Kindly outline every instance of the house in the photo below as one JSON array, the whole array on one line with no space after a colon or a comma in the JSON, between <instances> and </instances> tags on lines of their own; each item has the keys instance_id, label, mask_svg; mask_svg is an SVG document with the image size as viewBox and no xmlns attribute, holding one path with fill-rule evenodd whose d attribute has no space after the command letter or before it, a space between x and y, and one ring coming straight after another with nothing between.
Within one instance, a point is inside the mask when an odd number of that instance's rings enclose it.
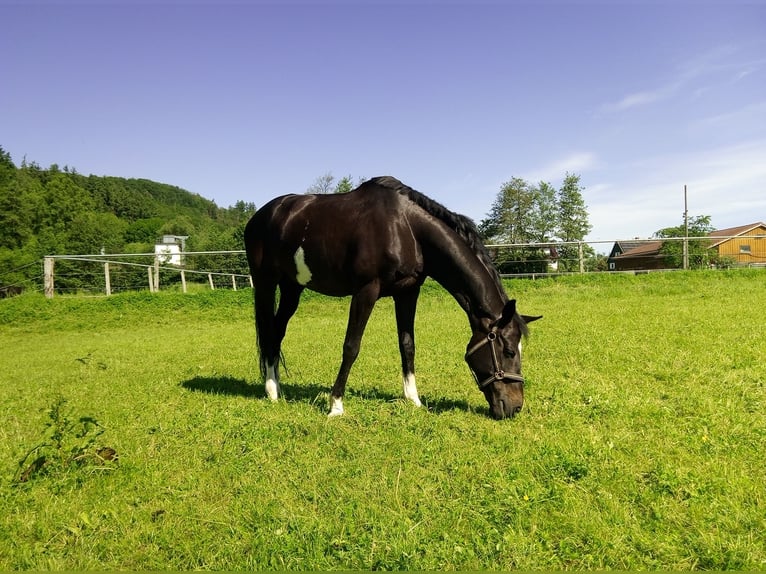
<instances>
[{"instance_id":1,"label":"house","mask_svg":"<svg viewBox=\"0 0 766 574\"><path fill-rule=\"evenodd\" d=\"M668 267L665 256L660 254L660 250L662 246L663 242L658 240L634 240L630 241L619 241L615 243L607 259L609 271L642 270L664 269Z\"/></svg>"},{"instance_id":2,"label":"house","mask_svg":"<svg viewBox=\"0 0 766 574\"><path fill-rule=\"evenodd\" d=\"M179 266L182 264L182 254L184 250L185 241L189 236L164 235L161 242L155 243L155 255L159 262L163 264L169 264Z\"/></svg>"},{"instance_id":3,"label":"house","mask_svg":"<svg viewBox=\"0 0 766 574\"><path fill-rule=\"evenodd\" d=\"M708 249L716 250L710 260L742 266L762 265L766 266L766 223L758 222L752 224L713 231L708 234L709 240ZM636 240L632 241L620 241L615 243L607 259L609 271L643 270L666 269L671 268L666 256L660 253L663 244L662 240Z\"/></svg>"},{"instance_id":4,"label":"house","mask_svg":"<svg viewBox=\"0 0 766 574\"><path fill-rule=\"evenodd\" d=\"M766 265L766 223L757 222L751 224L713 231L709 235L713 241L709 248L716 250L718 259L726 258L730 261L734 261L736 265Z\"/></svg>"}]
</instances>

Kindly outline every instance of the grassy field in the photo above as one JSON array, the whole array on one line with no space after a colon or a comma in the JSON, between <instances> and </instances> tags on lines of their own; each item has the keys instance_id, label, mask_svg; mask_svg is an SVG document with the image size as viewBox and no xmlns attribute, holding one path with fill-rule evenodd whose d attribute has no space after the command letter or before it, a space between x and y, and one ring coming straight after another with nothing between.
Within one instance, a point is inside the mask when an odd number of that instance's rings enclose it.
<instances>
[{"instance_id":1,"label":"grassy field","mask_svg":"<svg viewBox=\"0 0 766 574\"><path fill-rule=\"evenodd\" d=\"M740 569L766 569L766 409L764 382L766 378L766 272L741 271L578 277L506 283L524 314L543 314L525 345L526 407L515 420L493 421L462 357L469 333L466 317L448 294L427 284L416 316L418 389L427 408L416 409L402 399L392 303L383 299L375 309L349 382L343 418L327 419L328 392L339 363L348 301L308 295L291 324L284 347L289 372L284 379L285 400L270 404L257 377L250 291L121 295L99 299L26 295L0 302L0 570L17 569Z\"/></svg>"}]
</instances>

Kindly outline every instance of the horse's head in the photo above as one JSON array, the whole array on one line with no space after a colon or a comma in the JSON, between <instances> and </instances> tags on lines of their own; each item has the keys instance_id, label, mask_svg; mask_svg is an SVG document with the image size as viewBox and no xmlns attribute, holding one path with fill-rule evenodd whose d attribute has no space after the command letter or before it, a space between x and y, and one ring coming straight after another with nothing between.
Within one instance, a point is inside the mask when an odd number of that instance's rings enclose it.
<instances>
[{"instance_id":1,"label":"horse's head","mask_svg":"<svg viewBox=\"0 0 766 574\"><path fill-rule=\"evenodd\" d=\"M488 329L476 329L468 344L465 359L475 377L479 387L486 397L493 418L500 419L512 417L522 409L524 380L521 374L521 338L528 333L526 323L542 318L517 315L515 300L510 300L505 304L501 317L488 325Z\"/></svg>"}]
</instances>

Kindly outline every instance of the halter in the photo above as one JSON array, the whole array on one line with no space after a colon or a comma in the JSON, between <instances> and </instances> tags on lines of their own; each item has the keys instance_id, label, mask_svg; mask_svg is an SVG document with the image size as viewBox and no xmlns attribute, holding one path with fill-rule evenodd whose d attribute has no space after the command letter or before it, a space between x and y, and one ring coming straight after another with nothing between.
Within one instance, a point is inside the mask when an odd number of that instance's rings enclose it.
<instances>
[{"instance_id":1,"label":"halter","mask_svg":"<svg viewBox=\"0 0 766 574\"><path fill-rule=\"evenodd\" d=\"M494 374L489 376L484 381L479 381L472 369L471 370L477 382L479 389L482 390L491 383L503 381L524 383L524 378L519 374L505 373L500 367L494 343L497 338L497 327L493 327L484 338L467 350L465 357L466 361L473 354L485 345L489 345L493 364Z\"/></svg>"}]
</instances>

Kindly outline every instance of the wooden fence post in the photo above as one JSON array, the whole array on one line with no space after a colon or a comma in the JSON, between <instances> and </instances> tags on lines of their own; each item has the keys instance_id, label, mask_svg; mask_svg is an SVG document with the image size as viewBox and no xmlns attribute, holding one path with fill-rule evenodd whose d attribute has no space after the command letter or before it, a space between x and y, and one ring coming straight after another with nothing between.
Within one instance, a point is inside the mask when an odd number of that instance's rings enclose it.
<instances>
[{"instance_id":1,"label":"wooden fence post","mask_svg":"<svg viewBox=\"0 0 766 574\"><path fill-rule=\"evenodd\" d=\"M213 290L216 289L215 288L213 280L213 277L211 273L208 273L209 284L212 291Z\"/></svg>"},{"instance_id":2,"label":"wooden fence post","mask_svg":"<svg viewBox=\"0 0 766 574\"><path fill-rule=\"evenodd\" d=\"M182 269L180 271L182 287L182 292L185 293L187 292L187 288L185 276L185 271L186 270Z\"/></svg>"},{"instance_id":3,"label":"wooden fence post","mask_svg":"<svg viewBox=\"0 0 766 574\"><path fill-rule=\"evenodd\" d=\"M233 275L230 277L232 278L232 282L233 290L235 291L237 290L236 277L237 276Z\"/></svg>"},{"instance_id":4,"label":"wooden fence post","mask_svg":"<svg viewBox=\"0 0 766 574\"><path fill-rule=\"evenodd\" d=\"M148 277L149 285L150 292L154 293L154 282L152 268L151 266L147 266Z\"/></svg>"},{"instance_id":5,"label":"wooden fence post","mask_svg":"<svg viewBox=\"0 0 766 574\"><path fill-rule=\"evenodd\" d=\"M159 290L159 256L155 256L154 267L154 292L158 292Z\"/></svg>"},{"instance_id":6,"label":"wooden fence post","mask_svg":"<svg viewBox=\"0 0 766 574\"><path fill-rule=\"evenodd\" d=\"M54 262L55 260L51 257L44 257L44 293L46 298L52 298L54 294Z\"/></svg>"},{"instance_id":7,"label":"wooden fence post","mask_svg":"<svg viewBox=\"0 0 766 574\"><path fill-rule=\"evenodd\" d=\"M111 295L110 272L109 263L107 260L104 264L105 286L105 291L107 296Z\"/></svg>"}]
</instances>

